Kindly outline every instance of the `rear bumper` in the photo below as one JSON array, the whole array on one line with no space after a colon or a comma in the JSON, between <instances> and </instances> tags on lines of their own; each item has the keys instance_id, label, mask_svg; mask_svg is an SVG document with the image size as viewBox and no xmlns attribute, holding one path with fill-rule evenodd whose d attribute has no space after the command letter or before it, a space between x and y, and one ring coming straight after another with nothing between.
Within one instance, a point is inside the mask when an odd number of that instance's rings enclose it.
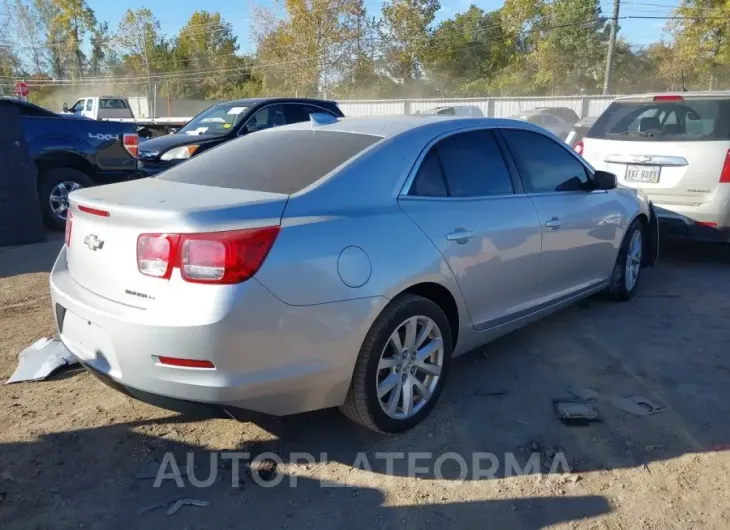
<instances>
[{"instance_id":1,"label":"rear bumper","mask_svg":"<svg viewBox=\"0 0 730 530\"><path fill-rule=\"evenodd\" d=\"M697 205L682 205L663 203L661 197L651 196L661 225L663 236L713 242L730 242L730 184L719 184L710 201Z\"/></svg>"},{"instance_id":2,"label":"rear bumper","mask_svg":"<svg viewBox=\"0 0 730 530\"><path fill-rule=\"evenodd\" d=\"M187 404L204 404L203 408L247 410L273 415L286 415L339 405L344 401L358 352L365 334L387 300L380 297L301 307L287 306L253 278L237 287L236 302L219 314L201 313L198 321L195 314L200 304L193 299L188 307L164 307L164 300L158 299L159 309L140 309L103 298L81 287L68 273L64 247L50 275L51 293L59 336L68 349L111 386L137 399L175 410ZM162 365L159 356L209 360L216 368L192 368Z\"/></svg>"}]
</instances>

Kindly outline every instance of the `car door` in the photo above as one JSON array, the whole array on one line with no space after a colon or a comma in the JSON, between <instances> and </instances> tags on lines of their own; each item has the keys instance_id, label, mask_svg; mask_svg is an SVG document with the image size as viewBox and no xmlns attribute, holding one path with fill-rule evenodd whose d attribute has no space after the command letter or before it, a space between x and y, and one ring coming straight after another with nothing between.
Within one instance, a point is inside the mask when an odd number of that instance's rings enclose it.
<instances>
[{"instance_id":1,"label":"car door","mask_svg":"<svg viewBox=\"0 0 730 530\"><path fill-rule=\"evenodd\" d=\"M246 134L273 127L286 125L284 106L280 104L267 105L257 110L247 121L240 130L239 135Z\"/></svg>"},{"instance_id":2,"label":"car door","mask_svg":"<svg viewBox=\"0 0 730 530\"><path fill-rule=\"evenodd\" d=\"M86 117L93 119L95 119L96 118L94 110L94 106L95 98L88 98L86 101L86 105L82 113L81 114Z\"/></svg>"},{"instance_id":3,"label":"car door","mask_svg":"<svg viewBox=\"0 0 730 530\"><path fill-rule=\"evenodd\" d=\"M498 141L491 130L473 130L454 134L438 140L426 150L406 194L401 196L399 205L426 234L442 254L457 280L467 305L474 326L478 329L485 329L501 323L532 306L539 272L541 238L538 218L532 200L524 194L516 174L509 169Z\"/></svg>"},{"instance_id":4,"label":"car door","mask_svg":"<svg viewBox=\"0 0 730 530\"><path fill-rule=\"evenodd\" d=\"M623 210L614 192L593 189L590 170L566 145L538 132L508 128L500 130L519 170L526 192L535 204L542 228L542 251L538 287L539 303L571 294L606 280L611 274L623 232L622 226Z\"/></svg>"}]
</instances>

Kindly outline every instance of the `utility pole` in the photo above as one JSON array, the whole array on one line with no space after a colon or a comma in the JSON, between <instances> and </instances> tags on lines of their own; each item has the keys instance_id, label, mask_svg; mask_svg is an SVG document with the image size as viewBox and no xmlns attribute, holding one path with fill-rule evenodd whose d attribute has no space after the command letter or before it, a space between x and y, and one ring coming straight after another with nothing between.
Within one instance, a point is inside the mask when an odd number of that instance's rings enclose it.
<instances>
[{"instance_id":1,"label":"utility pole","mask_svg":"<svg viewBox=\"0 0 730 530\"><path fill-rule=\"evenodd\" d=\"M614 57L617 29L620 7L620 0L613 0L613 14L610 23L611 25L606 67L603 89L603 95L608 95L611 89L611 81Z\"/></svg>"}]
</instances>

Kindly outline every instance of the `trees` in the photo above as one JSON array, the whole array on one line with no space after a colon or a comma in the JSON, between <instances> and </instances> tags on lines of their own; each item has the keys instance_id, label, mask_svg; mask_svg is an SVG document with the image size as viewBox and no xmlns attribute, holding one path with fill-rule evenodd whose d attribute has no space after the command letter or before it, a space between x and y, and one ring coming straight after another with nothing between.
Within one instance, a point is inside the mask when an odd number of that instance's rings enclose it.
<instances>
[{"instance_id":1,"label":"trees","mask_svg":"<svg viewBox=\"0 0 730 530\"><path fill-rule=\"evenodd\" d=\"M430 27L440 6L439 0L390 0L383 3L382 16L382 37L386 68L390 76L399 83L406 85L411 81L421 79L423 75L423 60L429 47L429 40L432 34Z\"/></svg>"},{"instance_id":2,"label":"trees","mask_svg":"<svg viewBox=\"0 0 730 530\"><path fill-rule=\"evenodd\" d=\"M675 12L678 17L684 17L669 22L667 28L673 35L677 51L677 58L682 67L690 77L696 88L714 89L721 85L727 86L727 82L730 81L730 0L684 0Z\"/></svg>"},{"instance_id":3,"label":"trees","mask_svg":"<svg viewBox=\"0 0 730 530\"><path fill-rule=\"evenodd\" d=\"M222 99L262 94L362 98L449 96L598 94L603 83L608 31L600 0L505 0L502 8L488 12L474 5L435 23L439 0L385 0L381 12L369 13L364 0L278 0L274 7L255 10L253 27L256 49L249 55L242 54L234 27L218 13L201 10L194 11L179 33L164 35L155 11L146 8L128 10L113 30L107 21L98 21L87 0L0 0L4 12L0 17L0 75L6 75L5 88L12 85L12 75L32 80L34 96L57 85L83 87L83 92L112 90L124 94L156 93L172 97ZM730 87L730 0L682 0L667 26L669 39L638 48L619 38L615 53L614 84L620 92L629 92Z\"/></svg>"},{"instance_id":4,"label":"trees","mask_svg":"<svg viewBox=\"0 0 730 530\"><path fill-rule=\"evenodd\" d=\"M466 95L483 93L489 85L509 63L515 51L514 46L510 46L507 33L502 23L501 13L497 11L487 13L472 4L468 10L442 22L434 31L428 47L424 54L424 66L429 77L440 89L446 92Z\"/></svg>"},{"instance_id":5,"label":"trees","mask_svg":"<svg viewBox=\"0 0 730 530\"><path fill-rule=\"evenodd\" d=\"M286 15L279 20L272 10L259 10L256 15L258 49L257 58L260 64L256 67L263 80L263 88L274 93L306 96L327 95L330 88L342 80L345 63L353 59L353 42L359 38L364 46L364 32L363 21L365 10L362 0L284 0L282 7ZM363 55L360 59L363 65Z\"/></svg>"}]
</instances>

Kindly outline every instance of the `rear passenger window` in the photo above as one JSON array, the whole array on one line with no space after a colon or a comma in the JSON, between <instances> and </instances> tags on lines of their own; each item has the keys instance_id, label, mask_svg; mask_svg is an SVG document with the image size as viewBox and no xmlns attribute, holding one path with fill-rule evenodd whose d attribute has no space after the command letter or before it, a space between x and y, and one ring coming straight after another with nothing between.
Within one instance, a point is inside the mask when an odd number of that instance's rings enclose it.
<instances>
[{"instance_id":1,"label":"rear passenger window","mask_svg":"<svg viewBox=\"0 0 730 530\"><path fill-rule=\"evenodd\" d=\"M451 136L439 142L436 148L446 179L447 188L451 197L477 197L506 194L510 194L514 192L511 178L500 148L493 134L489 131L472 131Z\"/></svg>"},{"instance_id":2,"label":"rear passenger window","mask_svg":"<svg viewBox=\"0 0 730 530\"><path fill-rule=\"evenodd\" d=\"M414 180L410 193L412 195L428 197L445 197L448 195L437 154L435 148L432 148L423 161Z\"/></svg>"},{"instance_id":3,"label":"rear passenger window","mask_svg":"<svg viewBox=\"0 0 730 530\"><path fill-rule=\"evenodd\" d=\"M544 135L528 131L505 129L502 133L514 158L524 182L525 189L529 192L537 193L548 192L577 191L591 189L586 169L574 156L556 142Z\"/></svg>"},{"instance_id":4,"label":"rear passenger window","mask_svg":"<svg viewBox=\"0 0 730 530\"><path fill-rule=\"evenodd\" d=\"M310 119L310 114L317 113L322 113L335 116L331 112L325 109L309 105L287 104L284 107L286 114L286 119L287 123L295 123L309 121Z\"/></svg>"}]
</instances>

